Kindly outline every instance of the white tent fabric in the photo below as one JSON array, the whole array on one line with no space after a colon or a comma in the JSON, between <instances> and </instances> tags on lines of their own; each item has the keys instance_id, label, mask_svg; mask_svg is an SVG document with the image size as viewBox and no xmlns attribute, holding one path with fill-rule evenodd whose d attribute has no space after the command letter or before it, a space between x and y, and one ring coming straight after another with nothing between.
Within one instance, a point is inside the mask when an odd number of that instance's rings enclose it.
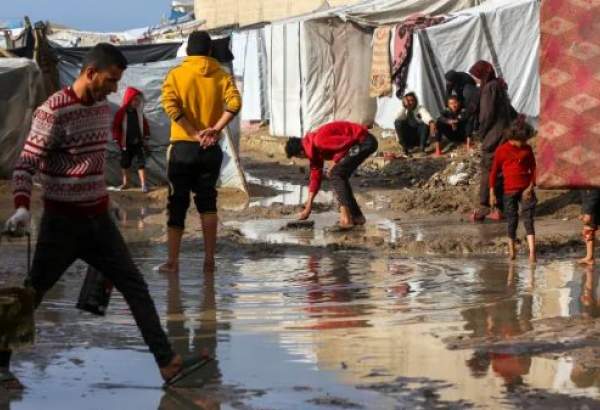
<instances>
[{"instance_id":1,"label":"white tent fabric","mask_svg":"<svg viewBox=\"0 0 600 410\"><path fill-rule=\"evenodd\" d=\"M301 136L308 131L333 120L343 119L366 124L372 123L376 109L375 100L368 96L371 50L370 46L371 34L352 23L345 23L338 19L326 20L318 20L285 22L273 24L266 28L267 44L267 54L269 58L269 75L271 118L271 134L277 136Z\"/></svg>"},{"instance_id":2,"label":"white tent fabric","mask_svg":"<svg viewBox=\"0 0 600 410\"><path fill-rule=\"evenodd\" d=\"M44 96L44 86L41 72L35 62L22 58L0 58L0 108L0 176L9 177L12 173L13 168L29 131L32 114L35 109L41 102Z\"/></svg>"},{"instance_id":3,"label":"white tent fabric","mask_svg":"<svg viewBox=\"0 0 600 410\"><path fill-rule=\"evenodd\" d=\"M180 58L159 62L129 66L119 84L119 91L109 96L109 101L115 113L120 105L125 89L130 86L140 89L143 93L145 98L144 114L148 120L151 134L146 167L149 181L153 184L161 184L167 181L166 168L166 150L169 144L170 130L170 121L162 109L161 100L161 88L168 71L180 63ZM239 163L235 147L239 140L239 127L231 127L227 132L221 143L224 154L223 164L221 170L220 186L239 189L247 192L245 179ZM107 162L107 176L109 183L118 184L120 180L119 149L115 142L108 145ZM79 66L73 66L61 61L59 65L59 70L61 86L70 85L79 71Z\"/></svg>"},{"instance_id":4,"label":"white tent fabric","mask_svg":"<svg viewBox=\"0 0 600 410\"><path fill-rule=\"evenodd\" d=\"M539 96L540 88L538 68L539 32L539 2L535 0L490 0L481 5L455 14L453 19L443 24L414 33L413 41L413 55L408 76L407 90L413 90L433 115L438 115L441 108L444 83L444 73L449 70L467 71L473 63L481 59L489 61L495 65L508 84L511 100L516 110L534 118L539 116ZM401 102L395 98L380 98L378 102L378 110L376 121L382 128L393 128L393 122Z\"/></svg>"},{"instance_id":5,"label":"white tent fabric","mask_svg":"<svg viewBox=\"0 0 600 410\"><path fill-rule=\"evenodd\" d=\"M352 20L358 23L377 26L396 23L416 13L427 15L441 15L476 6L485 0L367 0L355 5L340 10L336 13L344 19Z\"/></svg>"},{"instance_id":6,"label":"white tent fabric","mask_svg":"<svg viewBox=\"0 0 600 410\"><path fill-rule=\"evenodd\" d=\"M264 29L255 29L253 30L246 30L232 33L231 47L234 57L233 66L234 74L241 92L243 101L241 116L241 121L259 121L266 120L269 116L267 76L267 65L266 44L265 40Z\"/></svg>"},{"instance_id":7,"label":"white tent fabric","mask_svg":"<svg viewBox=\"0 0 600 410\"><path fill-rule=\"evenodd\" d=\"M266 27L265 31L267 39L267 53L269 60L269 97L271 110L270 127L270 135L283 136L303 136L304 127L302 121L302 91L301 46L301 23L297 23L277 24Z\"/></svg>"},{"instance_id":8,"label":"white tent fabric","mask_svg":"<svg viewBox=\"0 0 600 410\"><path fill-rule=\"evenodd\" d=\"M370 26L401 20L414 12L431 13L445 13L479 4L482 0L368 0L355 5L321 11L272 24L265 30L269 60L269 74L271 117L271 134L277 136L301 136L308 131L333 120L342 119L370 125L377 119L384 121L392 110L386 103L381 103L378 110L376 100L369 97L370 64L372 56L371 31L363 29L356 22Z\"/></svg>"}]
</instances>

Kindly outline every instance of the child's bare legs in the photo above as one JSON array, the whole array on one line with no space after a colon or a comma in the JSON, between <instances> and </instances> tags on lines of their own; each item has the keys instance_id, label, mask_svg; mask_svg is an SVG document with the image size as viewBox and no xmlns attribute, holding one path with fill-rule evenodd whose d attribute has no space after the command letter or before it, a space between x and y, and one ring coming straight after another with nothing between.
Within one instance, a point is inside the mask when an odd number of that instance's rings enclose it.
<instances>
[{"instance_id":1,"label":"child's bare legs","mask_svg":"<svg viewBox=\"0 0 600 410\"><path fill-rule=\"evenodd\" d=\"M515 260L516 258L516 240L509 238L508 243L508 247L509 259L511 260Z\"/></svg>"},{"instance_id":2,"label":"child's bare legs","mask_svg":"<svg viewBox=\"0 0 600 410\"><path fill-rule=\"evenodd\" d=\"M585 242L586 248L586 256L578 261L581 264L594 265L594 259L595 235L596 227L588 225L591 221L591 215L583 215L581 218L582 222L585 224L582 233Z\"/></svg>"},{"instance_id":3,"label":"child's bare legs","mask_svg":"<svg viewBox=\"0 0 600 410\"><path fill-rule=\"evenodd\" d=\"M529 248L529 262L532 263L536 263L537 261L536 248L535 239L535 235L527 235L527 240Z\"/></svg>"},{"instance_id":4,"label":"child's bare legs","mask_svg":"<svg viewBox=\"0 0 600 410\"><path fill-rule=\"evenodd\" d=\"M140 180L140 184L142 189L142 191L146 192L147 191L146 178L145 172L145 168L139 168L138 171L138 175Z\"/></svg>"},{"instance_id":5,"label":"child's bare legs","mask_svg":"<svg viewBox=\"0 0 600 410\"><path fill-rule=\"evenodd\" d=\"M349 207L345 206L340 206L340 216L339 225L342 227L352 227L354 224L353 218L351 213Z\"/></svg>"},{"instance_id":6,"label":"child's bare legs","mask_svg":"<svg viewBox=\"0 0 600 410\"><path fill-rule=\"evenodd\" d=\"M122 168L122 188L126 188L128 185L128 170L124 168Z\"/></svg>"}]
</instances>

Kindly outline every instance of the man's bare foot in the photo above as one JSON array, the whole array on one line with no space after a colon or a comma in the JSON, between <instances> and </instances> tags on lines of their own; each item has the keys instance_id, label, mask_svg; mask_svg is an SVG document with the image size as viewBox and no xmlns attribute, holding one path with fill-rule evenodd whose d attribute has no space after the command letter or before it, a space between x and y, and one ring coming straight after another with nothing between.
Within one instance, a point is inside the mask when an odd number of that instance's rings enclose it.
<instances>
[{"instance_id":1,"label":"man's bare foot","mask_svg":"<svg viewBox=\"0 0 600 410\"><path fill-rule=\"evenodd\" d=\"M167 262L158 267L158 272L165 274L177 274L178 272L178 265L173 263Z\"/></svg>"},{"instance_id":2,"label":"man's bare foot","mask_svg":"<svg viewBox=\"0 0 600 410\"><path fill-rule=\"evenodd\" d=\"M361 226L366 224L366 218L363 216L359 217L353 218L353 221L354 225L358 225Z\"/></svg>"},{"instance_id":3,"label":"man's bare foot","mask_svg":"<svg viewBox=\"0 0 600 410\"><path fill-rule=\"evenodd\" d=\"M583 265L594 265L595 261L593 258L590 258L586 257L581 259L580 259L576 262Z\"/></svg>"},{"instance_id":4,"label":"man's bare foot","mask_svg":"<svg viewBox=\"0 0 600 410\"><path fill-rule=\"evenodd\" d=\"M6 368L0 368L0 389L3 389L7 391L21 391L25 388L23 385L11 371Z\"/></svg>"},{"instance_id":5,"label":"man's bare foot","mask_svg":"<svg viewBox=\"0 0 600 410\"><path fill-rule=\"evenodd\" d=\"M181 371L183 366L183 361L182 357L178 354L176 354L168 365L159 369L162 378L165 382L171 379Z\"/></svg>"}]
</instances>

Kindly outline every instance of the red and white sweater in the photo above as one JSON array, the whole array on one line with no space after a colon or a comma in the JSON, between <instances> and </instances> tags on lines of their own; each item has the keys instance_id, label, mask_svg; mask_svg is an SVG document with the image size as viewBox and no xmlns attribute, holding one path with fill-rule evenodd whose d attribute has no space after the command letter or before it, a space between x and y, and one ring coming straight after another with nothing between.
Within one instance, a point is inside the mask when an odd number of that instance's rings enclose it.
<instances>
[{"instance_id":1,"label":"red and white sweater","mask_svg":"<svg viewBox=\"0 0 600 410\"><path fill-rule=\"evenodd\" d=\"M107 102L97 103L91 106L83 105L73 91L69 87L56 93L34 112L31 129L22 152L16 164L13 176L13 191L15 207L25 206L29 208L34 174L39 170L45 209L52 210L62 213L90 216L105 212L109 202L104 175L105 165L105 151L111 129L111 112Z\"/></svg>"}]
</instances>

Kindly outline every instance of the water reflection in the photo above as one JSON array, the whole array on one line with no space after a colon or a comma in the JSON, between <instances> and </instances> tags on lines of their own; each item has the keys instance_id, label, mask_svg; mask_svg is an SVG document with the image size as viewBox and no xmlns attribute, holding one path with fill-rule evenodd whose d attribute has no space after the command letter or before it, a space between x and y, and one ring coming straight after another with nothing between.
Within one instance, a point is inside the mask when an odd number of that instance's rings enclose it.
<instances>
[{"instance_id":1,"label":"water reflection","mask_svg":"<svg viewBox=\"0 0 600 410\"><path fill-rule=\"evenodd\" d=\"M217 358L217 313L215 291L215 280L214 273L204 273L201 300L196 315L192 314L184 308L179 274L168 275L167 308L167 331L174 349L184 357L197 357L204 354ZM216 410L221 408L219 401L202 392L201 388L208 382L214 385L219 383L221 376L217 360L183 381L174 391L168 392L163 396L159 408L164 410L198 407L204 409Z\"/></svg>"}]
</instances>

